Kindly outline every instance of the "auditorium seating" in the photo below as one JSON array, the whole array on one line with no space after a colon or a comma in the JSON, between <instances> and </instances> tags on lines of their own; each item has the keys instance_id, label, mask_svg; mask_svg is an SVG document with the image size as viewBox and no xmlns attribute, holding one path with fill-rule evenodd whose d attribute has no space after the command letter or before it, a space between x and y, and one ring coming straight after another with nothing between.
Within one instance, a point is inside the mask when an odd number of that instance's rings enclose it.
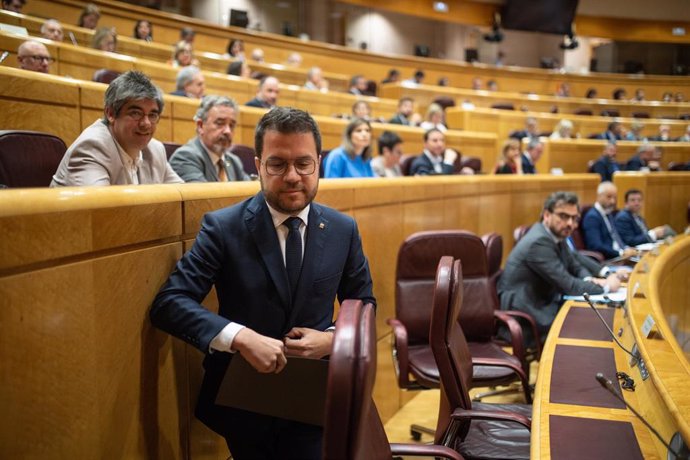
<instances>
[{"instance_id":1,"label":"auditorium seating","mask_svg":"<svg viewBox=\"0 0 690 460\"><path fill-rule=\"evenodd\" d=\"M9 187L47 187L50 183L55 172L66 151L66 145L59 137L45 133L32 131L10 130L1 130L0 135L0 184Z\"/></svg>"},{"instance_id":2,"label":"auditorium seating","mask_svg":"<svg viewBox=\"0 0 690 460\"><path fill-rule=\"evenodd\" d=\"M244 171L249 175L257 175L258 173L255 162L255 152L253 148L249 146L240 144L234 144L231 148L231 152L239 157L242 163Z\"/></svg>"},{"instance_id":3,"label":"auditorium seating","mask_svg":"<svg viewBox=\"0 0 690 460\"><path fill-rule=\"evenodd\" d=\"M472 383L473 364L478 362L491 366L496 364L493 360L478 359L471 354L462 329L458 321L465 304L462 296L467 295L467 286L463 287L462 263L450 256L445 256L439 261L435 282L430 330L430 342L439 370L441 381L441 398L435 443L451 447L469 459L529 459L532 405L471 403L468 391Z\"/></svg>"},{"instance_id":4,"label":"auditorium seating","mask_svg":"<svg viewBox=\"0 0 690 460\"><path fill-rule=\"evenodd\" d=\"M400 456L420 456L461 460L461 455L447 447L432 445L406 444L389 444L379 415L371 396L375 379L377 358L375 317L372 305L362 305L361 301L345 300L341 306L336 329L334 335L332 352L329 359L329 366L323 442L323 459L328 460L380 460L396 458Z\"/></svg>"}]
</instances>

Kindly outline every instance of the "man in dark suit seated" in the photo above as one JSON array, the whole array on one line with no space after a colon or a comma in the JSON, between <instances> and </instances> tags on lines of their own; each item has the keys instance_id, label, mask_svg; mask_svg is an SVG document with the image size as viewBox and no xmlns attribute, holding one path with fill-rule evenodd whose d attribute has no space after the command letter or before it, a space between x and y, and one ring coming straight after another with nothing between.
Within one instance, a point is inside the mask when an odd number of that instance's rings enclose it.
<instances>
[{"instance_id":1,"label":"man in dark suit seated","mask_svg":"<svg viewBox=\"0 0 690 460\"><path fill-rule=\"evenodd\" d=\"M613 180L613 174L621 169L620 168L619 164L615 161L617 153L617 148L615 143L610 143L605 146L602 156L591 166L591 171L600 175L602 179L602 182L608 181L609 182Z\"/></svg>"},{"instance_id":2,"label":"man in dark suit seated","mask_svg":"<svg viewBox=\"0 0 690 460\"><path fill-rule=\"evenodd\" d=\"M615 121L608 124L607 131L598 135L597 138L607 140L610 142L615 142L623 139L623 125L619 122Z\"/></svg>"},{"instance_id":3,"label":"man in dark suit seated","mask_svg":"<svg viewBox=\"0 0 690 460\"><path fill-rule=\"evenodd\" d=\"M206 355L204 366L205 372L196 410L197 417L213 430L225 437L234 459L321 459L322 427L216 405L216 395L229 363L237 352L260 373L279 373L288 363L287 356L321 358L332 352L334 300L359 299L366 303L375 303L369 266L364 254L356 222L353 218L313 201L318 189L321 137L315 121L305 111L289 108L275 108L261 117L255 133L256 166L261 178L261 192L238 204L206 214L193 247L182 258L154 300L149 316L154 325L194 346ZM218 315L200 304L214 285L218 299Z\"/></svg>"},{"instance_id":4,"label":"man in dark suit seated","mask_svg":"<svg viewBox=\"0 0 690 460\"><path fill-rule=\"evenodd\" d=\"M256 97L244 104L247 106L261 108L272 108L276 106L280 90L279 85L279 81L276 77L270 76L266 76L260 80Z\"/></svg>"},{"instance_id":5,"label":"man in dark suit seated","mask_svg":"<svg viewBox=\"0 0 690 460\"><path fill-rule=\"evenodd\" d=\"M625 195L625 209L618 212L615 218L615 226L624 243L630 246L636 246L641 244L653 242L665 236L670 229L664 225L649 229L644 219L640 214L643 203L643 196L641 191L637 189L629 189Z\"/></svg>"},{"instance_id":6,"label":"man in dark suit seated","mask_svg":"<svg viewBox=\"0 0 690 460\"><path fill-rule=\"evenodd\" d=\"M530 116L525 119L525 128L521 130L517 130L510 133L509 137L520 141L525 138L527 138L531 141L532 140L538 140L539 136L538 126L538 122L536 118Z\"/></svg>"},{"instance_id":7,"label":"man in dark suit seated","mask_svg":"<svg viewBox=\"0 0 690 460\"><path fill-rule=\"evenodd\" d=\"M582 224L586 249L598 252L602 254L608 259L616 258L620 256L625 257L629 257L636 254L636 250L630 247L626 244L618 233L614 221L614 212L616 207L617 193L617 188L612 182L601 182L597 189L597 200L592 208L585 214Z\"/></svg>"},{"instance_id":8,"label":"man in dark suit seated","mask_svg":"<svg viewBox=\"0 0 690 460\"><path fill-rule=\"evenodd\" d=\"M554 192L544 203L541 221L533 225L525 236L520 240L507 259L504 272L498 283L498 292L502 310L511 310L524 311L533 316L537 325L543 341L561 305L563 295L599 294L618 290L621 281L614 274L602 279L595 277L568 248L566 240L573 232L580 217L580 212L577 195L569 192ZM528 342L533 342L532 332L525 327L524 334Z\"/></svg>"},{"instance_id":9,"label":"man in dark suit seated","mask_svg":"<svg viewBox=\"0 0 690 460\"><path fill-rule=\"evenodd\" d=\"M537 139L531 139L528 144L525 152L522 153L521 157L523 174L536 174L536 164L541 157L543 153L543 144Z\"/></svg>"},{"instance_id":10,"label":"man in dark suit seated","mask_svg":"<svg viewBox=\"0 0 690 460\"><path fill-rule=\"evenodd\" d=\"M233 133L237 122L238 107L234 100L221 96L206 96L202 101L194 117L196 125L197 136L176 150L169 161L173 169L185 182L212 182L245 181L250 180L249 175L244 171L241 159L229 151L232 144Z\"/></svg>"},{"instance_id":11,"label":"man in dark suit seated","mask_svg":"<svg viewBox=\"0 0 690 460\"><path fill-rule=\"evenodd\" d=\"M423 153L414 159L411 165L409 175L448 175L454 173L454 163L457 158L457 152L451 149L446 149L445 138L444 134L436 128L427 131L424 135L424 149Z\"/></svg>"},{"instance_id":12,"label":"man in dark suit seated","mask_svg":"<svg viewBox=\"0 0 690 460\"><path fill-rule=\"evenodd\" d=\"M409 97L402 97L398 103L398 111L388 122L392 124L397 124L411 126L418 126L421 122L421 116L417 113L414 112L414 100Z\"/></svg>"},{"instance_id":13,"label":"man in dark suit seated","mask_svg":"<svg viewBox=\"0 0 690 460\"><path fill-rule=\"evenodd\" d=\"M198 99L200 99L204 96L205 90L205 81L203 75L198 67L194 66L186 66L179 71L176 77L176 90L171 93L173 95Z\"/></svg>"},{"instance_id":14,"label":"man in dark suit seated","mask_svg":"<svg viewBox=\"0 0 690 460\"><path fill-rule=\"evenodd\" d=\"M625 169L629 171L639 171L645 169L651 171L660 171L660 161L661 154L657 155L657 150L654 145L645 143L638 148L636 154L627 161Z\"/></svg>"}]
</instances>

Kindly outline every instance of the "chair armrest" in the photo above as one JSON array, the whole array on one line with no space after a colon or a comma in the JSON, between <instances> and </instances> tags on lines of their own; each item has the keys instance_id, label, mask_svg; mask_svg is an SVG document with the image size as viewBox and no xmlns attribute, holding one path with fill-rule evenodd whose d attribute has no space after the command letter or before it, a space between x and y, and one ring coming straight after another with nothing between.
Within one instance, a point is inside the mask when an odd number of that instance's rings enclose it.
<instances>
[{"instance_id":1,"label":"chair armrest","mask_svg":"<svg viewBox=\"0 0 690 460\"><path fill-rule=\"evenodd\" d=\"M526 353L522 329L518 321L503 311L498 310L494 310L494 317L500 322L506 325L509 331L511 338L511 344L513 353L523 365L527 365L525 355Z\"/></svg>"},{"instance_id":2,"label":"chair armrest","mask_svg":"<svg viewBox=\"0 0 690 460\"><path fill-rule=\"evenodd\" d=\"M527 418L519 414L513 412L499 411L486 411L474 410L456 409L451 415L451 419L458 420L487 420L515 422L522 425L531 431L531 421Z\"/></svg>"},{"instance_id":3,"label":"chair armrest","mask_svg":"<svg viewBox=\"0 0 690 460\"><path fill-rule=\"evenodd\" d=\"M598 261L599 263L603 263L605 260L605 258L603 254L599 252L588 250L581 249L577 251L582 255L592 258Z\"/></svg>"},{"instance_id":4,"label":"chair armrest","mask_svg":"<svg viewBox=\"0 0 690 460\"><path fill-rule=\"evenodd\" d=\"M424 456L445 458L455 460L463 460L463 457L457 452L448 447L437 445L408 444L390 443L392 454L397 455Z\"/></svg>"},{"instance_id":5,"label":"chair armrest","mask_svg":"<svg viewBox=\"0 0 690 460\"><path fill-rule=\"evenodd\" d=\"M536 323L533 317L528 313L522 311L512 310L507 311L502 311L502 313L515 318L520 318L526 321L530 327L532 331L535 342L537 357L536 355L536 360L539 361L541 356L541 341L540 334L537 328Z\"/></svg>"},{"instance_id":6,"label":"chair armrest","mask_svg":"<svg viewBox=\"0 0 690 460\"><path fill-rule=\"evenodd\" d=\"M525 396L526 401L529 405L533 402L532 398L531 389L527 375L523 368L521 366L517 366L506 360L495 358L478 358L472 357L472 366L508 367L519 377Z\"/></svg>"},{"instance_id":7,"label":"chair armrest","mask_svg":"<svg viewBox=\"0 0 690 460\"><path fill-rule=\"evenodd\" d=\"M387 323L392 329L392 353L394 366L397 377L399 387L402 389L411 389L416 387L410 380L409 377L408 339L408 335L405 326L399 320L392 318L388 318Z\"/></svg>"}]
</instances>

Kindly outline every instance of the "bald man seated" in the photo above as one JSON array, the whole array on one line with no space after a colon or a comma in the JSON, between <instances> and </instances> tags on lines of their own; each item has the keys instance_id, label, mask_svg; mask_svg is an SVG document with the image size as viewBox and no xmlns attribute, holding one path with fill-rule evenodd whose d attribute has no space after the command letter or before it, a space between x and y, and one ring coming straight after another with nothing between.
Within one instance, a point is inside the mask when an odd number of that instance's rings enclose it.
<instances>
[{"instance_id":1,"label":"bald man seated","mask_svg":"<svg viewBox=\"0 0 690 460\"><path fill-rule=\"evenodd\" d=\"M19 64L21 69L45 73L49 73L51 64L53 59L44 44L34 40L29 40L22 43L18 48L17 52Z\"/></svg>"}]
</instances>

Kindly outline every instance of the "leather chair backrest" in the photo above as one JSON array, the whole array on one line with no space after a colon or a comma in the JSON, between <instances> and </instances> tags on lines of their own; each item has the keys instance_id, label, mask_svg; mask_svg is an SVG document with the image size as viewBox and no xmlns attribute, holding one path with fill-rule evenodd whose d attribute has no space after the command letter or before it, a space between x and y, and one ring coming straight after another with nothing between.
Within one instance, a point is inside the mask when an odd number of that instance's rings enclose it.
<instances>
[{"instance_id":1,"label":"leather chair backrest","mask_svg":"<svg viewBox=\"0 0 690 460\"><path fill-rule=\"evenodd\" d=\"M2 130L0 134L0 184L9 187L48 187L67 149L65 143L58 137L51 134L33 131L13 130Z\"/></svg>"},{"instance_id":2,"label":"leather chair backrest","mask_svg":"<svg viewBox=\"0 0 690 460\"><path fill-rule=\"evenodd\" d=\"M482 163L481 158L477 157L469 156L463 156L460 163L460 170L464 167L468 167L474 170L474 174L481 174Z\"/></svg>"},{"instance_id":3,"label":"leather chair backrest","mask_svg":"<svg viewBox=\"0 0 690 460\"><path fill-rule=\"evenodd\" d=\"M491 105L491 108L501 110L515 110L514 104L510 103L495 103Z\"/></svg>"},{"instance_id":4,"label":"leather chair backrest","mask_svg":"<svg viewBox=\"0 0 690 460\"><path fill-rule=\"evenodd\" d=\"M230 150L231 152L239 157L242 163L244 171L249 175L257 175L258 173L254 159L255 157L255 151L252 147L240 144L233 144Z\"/></svg>"},{"instance_id":5,"label":"leather chair backrest","mask_svg":"<svg viewBox=\"0 0 690 460\"><path fill-rule=\"evenodd\" d=\"M616 109L613 109L610 108L602 110L601 115L602 116L614 117L618 117L620 116L620 112Z\"/></svg>"},{"instance_id":6,"label":"leather chair backrest","mask_svg":"<svg viewBox=\"0 0 690 460\"><path fill-rule=\"evenodd\" d=\"M582 108L580 109L576 109L574 112L575 115L590 116L594 115L591 109L586 109Z\"/></svg>"},{"instance_id":7,"label":"leather chair backrest","mask_svg":"<svg viewBox=\"0 0 690 460\"><path fill-rule=\"evenodd\" d=\"M633 112L632 115L633 118L646 118L644 119L650 118L650 114L647 112Z\"/></svg>"},{"instance_id":8,"label":"leather chair backrest","mask_svg":"<svg viewBox=\"0 0 690 460\"><path fill-rule=\"evenodd\" d=\"M372 80L368 80L367 83L367 87L365 91L363 93L364 95L371 96L375 97L377 94L377 85L376 81Z\"/></svg>"},{"instance_id":9,"label":"leather chair backrest","mask_svg":"<svg viewBox=\"0 0 690 460\"><path fill-rule=\"evenodd\" d=\"M181 144L170 142L163 142L164 147L166 152L167 159L169 160L176 150L181 147Z\"/></svg>"},{"instance_id":10,"label":"leather chair backrest","mask_svg":"<svg viewBox=\"0 0 690 460\"><path fill-rule=\"evenodd\" d=\"M372 399L372 395L376 370L376 343L375 320L373 308L370 304L364 305L358 300L345 300L341 307L334 336L332 353L330 354L324 427L323 458L327 460L334 459L391 459L392 453L381 420Z\"/></svg>"},{"instance_id":11,"label":"leather chair backrest","mask_svg":"<svg viewBox=\"0 0 690 460\"><path fill-rule=\"evenodd\" d=\"M442 398L439 410L439 416L436 431L436 443L440 442L440 438L447 430L450 419L450 411L456 408L471 409L472 405L468 390L471 386L473 373L472 360L467 341L458 321L464 302L463 298L467 290L463 287L462 262L451 257L443 257L438 264L434 294L432 316L430 328L430 344L438 367L442 390L441 394ZM461 437L469 428L469 422L461 425Z\"/></svg>"},{"instance_id":12,"label":"leather chair backrest","mask_svg":"<svg viewBox=\"0 0 690 460\"><path fill-rule=\"evenodd\" d=\"M401 171L403 175L404 176L409 176L412 163L416 157L417 156L411 155L404 155L401 157L400 164Z\"/></svg>"},{"instance_id":13,"label":"leather chair backrest","mask_svg":"<svg viewBox=\"0 0 690 460\"><path fill-rule=\"evenodd\" d=\"M435 103L441 106L443 110L445 110L450 107L454 107L456 105L455 101L452 97L446 96L437 96L433 101L433 103Z\"/></svg>"},{"instance_id":14,"label":"leather chair backrest","mask_svg":"<svg viewBox=\"0 0 690 460\"><path fill-rule=\"evenodd\" d=\"M513 233L514 241L514 247L516 246L520 239L525 236L531 227L531 225L523 225L516 227Z\"/></svg>"},{"instance_id":15,"label":"leather chair backrest","mask_svg":"<svg viewBox=\"0 0 690 460\"><path fill-rule=\"evenodd\" d=\"M109 84L116 78L121 75L121 73L113 70L107 69L98 69L94 74L92 80L95 82Z\"/></svg>"},{"instance_id":16,"label":"leather chair backrest","mask_svg":"<svg viewBox=\"0 0 690 460\"><path fill-rule=\"evenodd\" d=\"M497 233L493 232L483 235L481 238L485 246L489 272L489 278L492 290L492 295L496 297L494 298L495 306L497 309L501 303L498 298L497 289L498 280L502 273L501 265L503 254L503 245L502 236Z\"/></svg>"},{"instance_id":17,"label":"leather chair backrest","mask_svg":"<svg viewBox=\"0 0 690 460\"><path fill-rule=\"evenodd\" d=\"M485 246L480 238L470 232L459 230L448 230L444 231L428 231L415 233L404 241L399 251L396 272L396 316L407 328L408 340L411 345L427 343L436 269L439 258L447 255L461 260L466 264L464 280L464 286L466 294L461 321L466 334L473 340L489 340L494 332L493 310L498 307L495 302L491 284Z\"/></svg>"},{"instance_id":18,"label":"leather chair backrest","mask_svg":"<svg viewBox=\"0 0 690 460\"><path fill-rule=\"evenodd\" d=\"M582 225L580 223L575 229L572 233L571 238L576 249L581 250L587 249L585 247L584 233L582 229ZM594 206L590 204L582 205L580 210L581 214L581 219L584 219L585 214Z\"/></svg>"}]
</instances>

